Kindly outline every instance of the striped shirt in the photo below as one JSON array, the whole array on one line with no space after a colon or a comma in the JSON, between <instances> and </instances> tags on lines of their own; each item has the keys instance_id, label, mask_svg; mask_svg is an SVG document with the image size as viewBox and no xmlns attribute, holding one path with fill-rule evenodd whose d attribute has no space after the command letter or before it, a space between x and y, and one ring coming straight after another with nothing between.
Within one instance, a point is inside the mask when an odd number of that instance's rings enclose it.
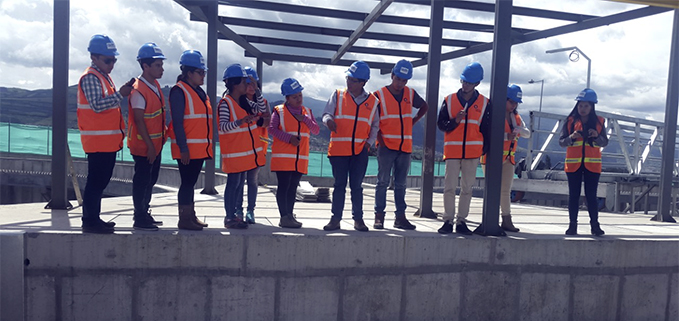
<instances>
[{"instance_id":1,"label":"striped shirt","mask_svg":"<svg viewBox=\"0 0 679 321\"><path fill-rule=\"evenodd\" d=\"M253 101L249 99L244 95L240 97L239 105L245 109L244 102L245 100L249 108L245 110L249 113L247 114L255 115L259 113L268 113L269 109L262 96L260 90L256 90L254 97L256 101ZM231 121L230 110L225 100L222 100L218 106L219 114L219 130L224 132L233 130L237 128L242 124L241 120ZM223 97L226 97L229 93L228 89L224 92Z\"/></svg>"},{"instance_id":2,"label":"striped shirt","mask_svg":"<svg viewBox=\"0 0 679 321\"><path fill-rule=\"evenodd\" d=\"M97 76L93 74L88 74L80 79L80 85L87 100L92 110L98 113L111 109L118 108L120 107L120 103L123 99L123 96L117 91L113 94L103 97L102 96L102 86ZM103 75L112 83L109 75L104 73L93 63L91 67L97 70Z\"/></svg>"},{"instance_id":3,"label":"striped shirt","mask_svg":"<svg viewBox=\"0 0 679 321\"><path fill-rule=\"evenodd\" d=\"M283 131L279 129L280 121L280 117L278 112L273 112L271 122L268 129L269 133L273 136L284 142L289 142L292 136L292 135ZM305 116L302 121L309 129L312 135L318 135L320 131L319 125L317 123L314 118L313 113L312 113ZM286 106L291 115L298 115L302 113L302 108L300 107L295 108L287 105Z\"/></svg>"}]
</instances>

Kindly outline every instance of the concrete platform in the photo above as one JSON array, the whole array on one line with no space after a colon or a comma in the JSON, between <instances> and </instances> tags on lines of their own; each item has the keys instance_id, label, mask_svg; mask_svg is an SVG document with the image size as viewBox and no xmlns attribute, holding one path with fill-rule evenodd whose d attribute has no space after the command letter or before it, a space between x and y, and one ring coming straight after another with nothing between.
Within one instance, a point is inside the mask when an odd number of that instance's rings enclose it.
<instances>
[{"instance_id":1,"label":"concrete platform","mask_svg":"<svg viewBox=\"0 0 679 321\"><path fill-rule=\"evenodd\" d=\"M28 320L449 320L679 320L679 225L650 221L650 215L601 213L600 222L607 235L597 238L589 235L589 224L582 223L577 237L565 237L569 214L563 209L512 204L514 223L522 232L500 237L441 235L436 232L442 221L412 217L420 200L418 190L407 191L408 216L418 229L414 231L393 230L393 214L387 216L386 230L354 231L348 202L341 230L329 233L321 230L330 218L330 203L296 203L295 211L304 228L296 230L277 228L279 218L274 195L266 187L260 187L255 213L257 223L246 230L228 230L223 227L223 197L196 194L196 211L211 227L199 232L177 231L176 193L155 194L152 202L153 216L165 223L157 233L132 230L132 197L104 198L102 218L117 222L115 235L93 235L80 233L80 208L69 211L43 209L44 203L0 206L0 284L0 316L7 321L8 309ZM374 189L364 186L365 222L372 228ZM471 229L481 221L482 199L474 198L469 219ZM23 280L24 302L12 303L22 286L9 288L10 280ZM443 211L440 193L435 198L435 211ZM388 192L388 211L393 211L392 192ZM580 222L588 222L586 211L582 210Z\"/></svg>"}]
</instances>

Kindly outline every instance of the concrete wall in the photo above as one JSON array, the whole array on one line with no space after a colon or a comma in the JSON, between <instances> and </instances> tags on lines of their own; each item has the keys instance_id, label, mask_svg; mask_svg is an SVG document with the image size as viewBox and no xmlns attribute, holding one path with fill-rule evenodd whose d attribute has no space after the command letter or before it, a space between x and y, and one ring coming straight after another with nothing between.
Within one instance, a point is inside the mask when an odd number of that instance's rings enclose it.
<instances>
[{"instance_id":1,"label":"concrete wall","mask_svg":"<svg viewBox=\"0 0 679 321\"><path fill-rule=\"evenodd\" d=\"M25 267L26 320L540 320L679 320L679 266L676 241L569 240L531 240L398 235L328 235L318 231L309 231L309 235L254 235L234 230L228 236L216 231L212 233L145 233L102 235L28 233L25 237L25 254L30 264Z\"/></svg>"}]
</instances>

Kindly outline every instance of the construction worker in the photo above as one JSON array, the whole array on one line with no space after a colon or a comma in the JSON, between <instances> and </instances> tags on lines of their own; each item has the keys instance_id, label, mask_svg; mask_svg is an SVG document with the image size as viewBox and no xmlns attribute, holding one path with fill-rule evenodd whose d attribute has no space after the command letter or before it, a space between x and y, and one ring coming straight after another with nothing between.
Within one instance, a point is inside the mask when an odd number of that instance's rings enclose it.
<instances>
[{"instance_id":1,"label":"construction worker","mask_svg":"<svg viewBox=\"0 0 679 321\"><path fill-rule=\"evenodd\" d=\"M465 67L460 77L461 87L458 91L445 97L438 115L437 125L439 129L445 132L444 141L444 158L446 165L444 187L444 225L437 231L442 234L449 234L453 232L453 225L455 225L455 232L464 235L471 235L472 231L466 226L466 218L469 212L473 185L476 179L476 173L479 162L479 157L482 155L490 121L490 110L492 109L490 101L475 89L483 78L483 67L477 62L473 62ZM455 194L461 172L461 187L459 204L459 210L456 216Z\"/></svg>"},{"instance_id":2,"label":"construction worker","mask_svg":"<svg viewBox=\"0 0 679 321\"><path fill-rule=\"evenodd\" d=\"M239 64L232 64L225 69L223 76L226 88L218 107L219 115L219 134L222 163L222 171L228 174L224 195L224 200L226 215L224 222L224 226L229 229L245 229L249 226L237 212L239 204L237 199L241 198L240 204L242 204L243 189L245 180L248 172L265 164L266 156L266 151L260 141L261 131L257 123L267 109L261 96L254 102L249 102L246 97L247 85L245 80L249 78L257 93L258 90L255 78L249 77L243 67Z\"/></svg>"},{"instance_id":3,"label":"construction worker","mask_svg":"<svg viewBox=\"0 0 679 321\"><path fill-rule=\"evenodd\" d=\"M172 120L170 133L172 158L177 160L181 183L178 193L178 209L179 215L178 228L185 230L201 230L209 225L197 218L194 203L194 188L201 171L204 161L213 158L213 141L212 108L206 93L200 86L204 84L204 80L207 69L204 58L198 50L185 50L180 57L180 68L182 73L177 77L176 85L171 88L169 98Z\"/></svg>"},{"instance_id":4,"label":"construction worker","mask_svg":"<svg viewBox=\"0 0 679 321\"><path fill-rule=\"evenodd\" d=\"M273 137L271 161L271 171L276 173L278 185L276 193L276 198L280 216L279 226L287 228L299 228L303 225L296 220L293 210L296 199L296 191L303 174L307 174L308 168L309 144L310 134L318 135L320 130L310 109L303 106L303 88L296 79L288 78L282 81L281 94L285 96L285 103L275 107L269 130Z\"/></svg>"},{"instance_id":5,"label":"construction worker","mask_svg":"<svg viewBox=\"0 0 679 321\"><path fill-rule=\"evenodd\" d=\"M355 61L345 73L347 89L336 90L328 101L324 110L323 122L331 132L328 154L335 180L332 201L332 217L329 223L323 227L325 231L339 230L343 212L346 193L346 186L348 177L351 190L352 214L354 222L354 229L360 231L369 231L363 220L363 208L362 182L365 175L368 163L368 150L375 141L379 127L378 101L374 94L365 91L364 87L370 77L370 69L367 63L360 61Z\"/></svg>"},{"instance_id":6,"label":"construction worker","mask_svg":"<svg viewBox=\"0 0 679 321\"><path fill-rule=\"evenodd\" d=\"M162 221L157 221L150 215L150 204L153 187L157 181L161 162L162 148L167 138L167 132L164 95L157 80L161 78L164 72L163 65L165 58L161 49L154 43L145 43L138 51L137 59L143 72L136 80L133 86L133 90L128 101L128 127L127 144L135 163L135 171L133 179L134 229L145 230L158 230L158 225L162 225Z\"/></svg>"},{"instance_id":7,"label":"construction worker","mask_svg":"<svg viewBox=\"0 0 679 321\"><path fill-rule=\"evenodd\" d=\"M519 137L526 138L530 138L531 131L525 125L521 117L517 111L518 104L522 102L522 89L517 85L509 85L507 91L507 96L505 114L503 156L501 182L501 186L500 205L502 221L501 227L504 231L513 232L519 232L519 229L514 226L511 217L510 206L511 202L510 197L512 184L514 175L515 159L515 153L518 143ZM481 157L482 167L485 175L485 155Z\"/></svg>"},{"instance_id":8,"label":"construction worker","mask_svg":"<svg viewBox=\"0 0 679 321\"><path fill-rule=\"evenodd\" d=\"M391 75L391 84L380 89L374 93L378 98L380 102L378 111L380 116L379 131L377 136L378 146L378 169L377 184L375 190L375 214L374 229L383 229L384 225L387 189L390 182L393 167L395 212L396 218L393 226L400 229L411 230L417 228L407 220L405 214L406 206L405 197L406 181L411 159L412 145L412 127L420 119L425 116L429 106L414 89L406 86L408 80L412 78L413 72L413 65L408 60L399 60L393 68ZM418 109L417 115L413 117L412 112L414 107Z\"/></svg>"},{"instance_id":9,"label":"construction worker","mask_svg":"<svg viewBox=\"0 0 679 321\"><path fill-rule=\"evenodd\" d=\"M565 233L567 235L577 235L577 221L581 191L581 186L584 180L585 195L590 219L591 235L600 236L605 234L598 221L598 208L597 189L602 167L602 159L601 148L608 146L608 138L605 132L605 119L595 113L595 105L598 101L596 92L589 87L580 92L576 99L577 103L567 118L562 129L559 141L560 146L566 148L565 169L568 178L569 194L568 208L569 212L569 227Z\"/></svg>"},{"instance_id":10,"label":"construction worker","mask_svg":"<svg viewBox=\"0 0 679 321\"><path fill-rule=\"evenodd\" d=\"M115 165L116 153L122 149L125 135L125 125L121 110L121 100L129 95L132 89L133 78L117 91L113 82L109 75L113 69L119 54L112 39L105 35L95 35L90 39L88 49L92 63L85 71L78 82L77 111L78 126L80 131L82 145L88 160L88 174L83 199L82 231L86 233L95 233L106 234L114 232L115 222L104 222L100 217L102 195L110 180Z\"/></svg>"}]
</instances>

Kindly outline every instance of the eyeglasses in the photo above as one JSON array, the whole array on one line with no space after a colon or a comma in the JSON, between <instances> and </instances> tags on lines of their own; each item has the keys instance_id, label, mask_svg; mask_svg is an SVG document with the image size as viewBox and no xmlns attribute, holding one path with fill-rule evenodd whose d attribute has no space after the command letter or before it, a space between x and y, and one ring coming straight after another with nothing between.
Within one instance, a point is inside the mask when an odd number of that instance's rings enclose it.
<instances>
[{"instance_id":1,"label":"eyeglasses","mask_svg":"<svg viewBox=\"0 0 679 321\"><path fill-rule=\"evenodd\" d=\"M115 63L117 62L117 58L106 58L102 60L104 63L108 65L109 64Z\"/></svg>"},{"instance_id":2,"label":"eyeglasses","mask_svg":"<svg viewBox=\"0 0 679 321\"><path fill-rule=\"evenodd\" d=\"M464 85L473 86L475 86L479 84L477 81L477 83L473 83L462 80L460 80L460 83Z\"/></svg>"},{"instance_id":3,"label":"eyeglasses","mask_svg":"<svg viewBox=\"0 0 679 321\"><path fill-rule=\"evenodd\" d=\"M357 79L352 77L347 76L346 78L349 82L353 83L357 83L364 82L364 80Z\"/></svg>"},{"instance_id":4,"label":"eyeglasses","mask_svg":"<svg viewBox=\"0 0 679 321\"><path fill-rule=\"evenodd\" d=\"M205 70L201 69L196 69L192 72L199 74L201 76L205 76L205 72L206 74Z\"/></svg>"}]
</instances>

